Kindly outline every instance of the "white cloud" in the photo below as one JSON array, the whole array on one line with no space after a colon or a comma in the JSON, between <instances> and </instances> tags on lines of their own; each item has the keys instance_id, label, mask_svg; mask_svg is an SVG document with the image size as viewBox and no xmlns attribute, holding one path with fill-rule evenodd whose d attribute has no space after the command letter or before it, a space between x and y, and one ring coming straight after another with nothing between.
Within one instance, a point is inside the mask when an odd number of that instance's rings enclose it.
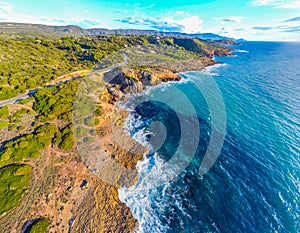
<instances>
[{"instance_id":1,"label":"white cloud","mask_svg":"<svg viewBox=\"0 0 300 233\"><path fill-rule=\"evenodd\" d=\"M192 33L194 33L201 32L202 26L203 28L203 23L202 19L201 19L197 16L192 16L187 18L186 18L182 20L179 20L179 24L180 22L184 27L185 32Z\"/></svg>"},{"instance_id":2,"label":"white cloud","mask_svg":"<svg viewBox=\"0 0 300 233\"><path fill-rule=\"evenodd\" d=\"M300 9L300 0L293 0L295 1L291 1L286 3L279 6L279 8L288 8L293 9L295 8Z\"/></svg>"},{"instance_id":3,"label":"white cloud","mask_svg":"<svg viewBox=\"0 0 300 233\"><path fill-rule=\"evenodd\" d=\"M99 27L103 28L108 26L103 21L96 19L79 17L69 18L54 18L46 16L37 17L30 15L24 14L20 14L22 15L13 15L15 16L9 15L5 15L1 21L7 22L26 23L36 24L53 25L59 26L72 25L77 25L84 28L95 28Z\"/></svg>"},{"instance_id":4,"label":"white cloud","mask_svg":"<svg viewBox=\"0 0 300 233\"><path fill-rule=\"evenodd\" d=\"M252 5L259 6L263 6L267 5L272 4L277 1L275 0L254 0L252 3Z\"/></svg>"},{"instance_id":5,"label":"white cloud","mask_svg":"<svg viewBox=\"0 0 300 233\"><path fill-rule=\"evenodd\" d=\"M179 15L183 15L187 13L184 11L177 11L176 14Z\"/></svg>"},{"instance_id":6,"label":"white cloud","mask_svg":"<svg viewBox=\"0 0 300 233\"><path fill-rule=\"evenodd\" d=\"M5 2L0 2L0 14L1 12L4 13L10 13L13 7L13 5L9 3Z\"/></svg>"},{"instance_id":7,"label":"white cloud","mask_svg":"<svg viewBox=\"0 0 300 233\"><path fill-rule=\"evenodd\" d=\"M237 23L241 22L244 18L245 17L239 16L227 16L229 17L225 17L221 18L217 17L215 19L224 23L230 23L234 22Z\"/></svg>"},{"instance_id":8,"label":"white cloud","mask_svg":"<svg viewBox=\"0 0 300 233\"><path fill-rule=\"evenodd\" d=\"M300 9L300 0L254 0L252 3L252 5L257 6L272 6L276 8L296 9Z\"/></svg>"},{"instance_id":9,"label":"white cloud","mask_svg":"<svg viewBox=\"0 0 300 233\"><path fill-rule=\"evenodd\" d=\"M124 19L118 20L119 21L123 23L134 25L145 26L162 31L173 31L189 33L197 33L201 31L202 30L203 22L198 16L189 16L181 19L176 19L168 17L153 18L149 17L140 17L142 18L134 17L128 17Z\"/></svg>"},{"instance_id":10,"label":"white cloud","mask_svg":"<svg viewBox=\"0 0 300 233\"><path fill-rule=\"evenodd\" d=\"M141 7L139 8L141 9L148 9L152 8L156 6L156 4L152 4L147 6Z\"/></svg>"}]
</instances>

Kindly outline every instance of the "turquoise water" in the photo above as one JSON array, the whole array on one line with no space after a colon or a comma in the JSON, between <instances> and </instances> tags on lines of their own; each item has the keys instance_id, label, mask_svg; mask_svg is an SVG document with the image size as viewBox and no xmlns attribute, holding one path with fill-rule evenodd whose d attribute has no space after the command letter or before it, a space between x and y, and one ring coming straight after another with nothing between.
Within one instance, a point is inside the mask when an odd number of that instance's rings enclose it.
<instances>
[{"instance_id":1,"label":"turquoise water","mask_svg":"<svg viewBox=\"0 0 300 233\"><path fill-rule=\"evenodd\" d=\"M221 66L216 66L200 72L190 72L182 74L183 81L165 84L150 90L142 96L131 99L134 107L136 102L140 103L132 111L131 117L128 122L128 129L133 137L154 150L138 165L140 177L138 184L134 187L120 190L120 197L128 205L139 222L139 232L300 232L300 83L300 44L294 43L259 42L246 42L242 45L236 47L235 57L219 57L215 59L225 64ZM196 85L203 85L213 99L215 94L213 87L206 81L212 77L217 84L223 99L226 111L226 131L225 140L220 155L210 170L201 177L198 172L211 136L211 113L207 103L207 97ZM185 170L179 173L174 179L168 180L167 175L172 173L172 167L167 168L161 165L166 163L178 152L180 156L179 163L184 160L188 153L180 147L181 143L192 149L198 132L199 138L194 157ZM192 121L193 110L196 114L197 131L189 128L190 136L182 139L182 121ZM150 128L152 122L161 122L160 128ZM154 171L155 175L150 178L146 175ZM185 104L186 98L194 108ZM166 181L153 186L159 180ZM174 94L178 90L183 94Z\"/></svg>"}]
</instances>

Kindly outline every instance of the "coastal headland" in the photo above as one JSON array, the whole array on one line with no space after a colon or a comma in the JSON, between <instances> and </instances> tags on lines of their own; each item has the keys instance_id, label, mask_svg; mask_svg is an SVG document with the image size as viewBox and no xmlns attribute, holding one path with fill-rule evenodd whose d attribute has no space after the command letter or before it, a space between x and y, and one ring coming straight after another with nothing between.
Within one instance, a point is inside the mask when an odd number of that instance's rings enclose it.
<instances>
[{"instance_id":1,"label":"coastal headland","mask_svg":"<svg viewBox=\"0 0 300 233\"><path fill-rule=\"evenodd\" d=\"M122 35L94 37L64 38L32 38L32 36L11 36L6 34L1 37L3 53L1 60L7 71L2 74L1 99L5 101L23 94L35 88L39 88L30 97L3 105L0 112L1 125L0 178L9 184L11 194L14 198L10 199L6 191L0 202L0 232L25 232L29 229L41 227L41 232L133 232L138 223L133 217L129 208L118 199L118 187L133 185L137 179L136 164L147 153L147 149L130 137L124 129L124 123L128 116L128 112L117 104L121 101L125 101L133 95L143 92L146 88L166 82L181 80L179 72L198 70L217 63L213 60L214 56L230 56L231 49L221 47L224 42L204 41L199 39L162 36L127 36ZM92 69L86 77L95 75L98 89L95 110L93 117L88 113L81 123L82 127L77 127L72 118L74 102L78 100L78 89L85 77L74 78L67 73L77 74L80 70ZM85 144L95 145L95 138L106 156L120 166L133 172L127 178L108 170L97 171L89 166L89 157L82 156L76 140L79 134ZM46 61L29 56L22 57L11 52L23 49L24 44L32 46L32 51L42 57L49 51ZM46 72L34 82L37 66L46 62L54 64L40 66L40 70ZM26 78L14 67L15 63L8 59L13 57L19 63ZM96 172L104 172L114 183L103 180ZM112 68L97 76L97 72L106 66ZM22 178L22 182L15 186L15 181ZM47 70L51 70L52 75L47 76ZM121 50L118 56L112 55ZM50 61L51 56L56 57ZM27 59L24 63L21 59ZM8 90L14 90L13 94ZM91 150L88 154L93 155Z\"/></svg>"}]
</instances>

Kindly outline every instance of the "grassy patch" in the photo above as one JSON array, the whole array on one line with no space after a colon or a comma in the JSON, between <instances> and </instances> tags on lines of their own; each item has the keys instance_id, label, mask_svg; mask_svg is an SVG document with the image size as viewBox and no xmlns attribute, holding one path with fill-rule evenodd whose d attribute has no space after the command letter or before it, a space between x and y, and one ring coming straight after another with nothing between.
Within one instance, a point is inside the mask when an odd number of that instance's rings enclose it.
<instances>
[{"instance_id":1,"label":"grassy patch","mask_svg":"<svg viewBox=\"0 0 300 233\"><path fill-rule=\"evenodd\" d=\"M55 138L55 142L58 146L60 149L65 150L70 150L73 148L75 141L74 142L74 137L72 127L71 125L68 126L62 129L58 132L56 133Z\"/></svg>"},{"instance_id":2,"label":"grassy patch","mask_svg":"<svg viewBox=\"0 0 300 233\"><path fill-rule=\"evenodd\" d=\"M9 110L7 106L2 106L4 107L0 107L0 118L6 118L9 114Z\"/></svg>"},{"instance_id":3,"label":"grassy patch","mask_svg":"<svg viewBox=\"0 0 300 233\"><path fill-rule=\"evenodd\" d=\"M12 209L18 205L22 197L22 195L29 185L30 179L30 175L32 167L28 165L10 165L5 167L0 168L0 184L1 182L0 191L0 215Z\"/></svg>"},{"instance_id":4,"label":"grassy patch","mask_svg":"<svg viewBox=\"0 0 300 233\"><path fill-rule=\"evenodd\" d=\"M21 100L19 100L18 103L24 105L31 102L32 100L33 102L33 97L31 97Z\"/></svg>"},{"instance_id":5,"label":"grassy patch","mask_svg":"<svg viewBox=\"0 0 300 233\"><path fill-rule=\"evenodd\" d=\"M49 88L40 89L37 93L34 94L35 101L33 107L33 108L39 115L39 120L44 122L56 119L66 120L71 121L72 111L75 96L77 91L78 83L77 81L71 81L66 83L56 86Z\"/></svg>"},{"instance_id":6,"label":"grassy patch","mask_svg":"<svg viewBox=\"0 0 300 233\"><path fill-rule=\"evenodd\" d=\"M9 123L8 121L0 121L0 129L7 127Z\"/></svg>"},{"instance_id":7,"label":"grassy patch","mask_svg":"<svg viewBox=\"0 0 300 233\"><path fill-rule=\"evenodd\" d=\"M112 37L96 36L63 37L59 38L45 37L38 37L37 33L34 37L18 37L10 38L0 37L0 49L1 53L0 74L0 100L8 99L32 89L43 86L59 78L64 75L77 71L90 69L103 58L107 55L124 48L125 45L135 45L142 44L146 42L145 36L129 36L121 35Z\"/></svg>"},{"instance_id":8,"label":"grassy patch","mask_svg":"<svg viewBox=\"0 0 300 233\"><path fill-rule=\"evenodd\" d=\"M12 87L6 86L2 86L4 87L0 87L0 100L4 100L12 98L17 96L18 94L18 92Z\"/></svg>"},{"instance_id":9,"label":"grassy patch","mask_svg":"<svg viewBox=\"0 0 300 233\"><path fill-rule=\"evenodd\" d=\"M11 163L18 162L25 158L39 158L41 150L46 148L51 142L53 137L57 130L56 126L52 124L47 124L40 127L34 132L31 134L22 136L15 140L11 141L5 145L4 150L0 152L0 167L4 166Z\"/></svg>"},{"instance_id":10,"label":"grassy patch","mask_svg":"<svg viewBox=\"0 0 300 233\"><path fill-rule=\"evenodd\" d=\"M49 220L46 218L43 218L39 219L33 223L26 229L25 233L46 233L48 228L50 224Z\"/></svg>"}]
</instances>

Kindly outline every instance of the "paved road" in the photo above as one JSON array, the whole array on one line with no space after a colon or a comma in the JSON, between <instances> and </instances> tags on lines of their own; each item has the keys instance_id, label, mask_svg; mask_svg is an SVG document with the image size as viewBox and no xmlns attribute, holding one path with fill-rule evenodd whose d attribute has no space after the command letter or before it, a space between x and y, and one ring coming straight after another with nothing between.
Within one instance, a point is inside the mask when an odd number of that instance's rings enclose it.
<instances>
[{"instance_id":1,"label":"paved road","mask_svg":"<svg viewBox=\"0 0 300 233\"><path fill-rule=\"evenodd\" d=\"M0 107L11 104L13 104L21 100L28 98L33 95L33 94L37 92L38 89L41 89L39 88L35 88L37 89L30 90L30 91L26 93L10 99L2 101L0 101ZM128 64L129 59L128 54L124 53L125 61L116 65L115 67L101 70L101 72L109 71L115 68L124 66ZM79 77L75 77L71 78L62 82L60 82L58 81L57 83L46 86L46 87L50 87L56 84L59 84L64 83L68 81L73 80Z\"/></svg>"},{"instance_id":2,"label":"paved road","mask_svg":"<svg viewBox=\"0 0 300 233\"><path fill-rule=\"evenodd\" d=\"M0 102L0 107L10 104L13 104L20 100L25 99L30 97L30 94L28 93L24 94L23 94L19 96L3 101ZM33 94L32 92L31 96Z\"/></svg>"}]
</instances>

